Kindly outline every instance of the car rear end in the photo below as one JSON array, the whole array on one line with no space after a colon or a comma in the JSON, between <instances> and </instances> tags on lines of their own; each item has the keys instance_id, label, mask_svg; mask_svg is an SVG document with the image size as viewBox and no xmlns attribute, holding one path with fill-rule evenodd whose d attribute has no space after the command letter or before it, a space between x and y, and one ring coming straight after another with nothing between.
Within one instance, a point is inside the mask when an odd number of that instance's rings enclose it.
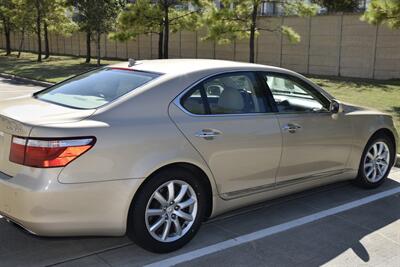
<instances>
[{"instance_id":1,"label":"car rear end","mask_svg":"<svg viewBox=\"0 0 400 267\"><path fill-rule=\"evenodd\" d=\"M97 152L109 149L105 141L111 128L106 123L93 121L90 118L99 106L103 106L129 92L130 80L126 80L123 87L118 87L120 93L108 98L101 92L94 90L97 85L86 82L88 78L103 84L108 81L124 80L116 74L124 71L105 69L106 76L85 74L54 88L58 90L47 89L33 96L3 102L0 106L0 214L31 232L39 235L50 236L91 235L121 235L125 233L127 211L132 197L132 192L138 188L141 183L140 179L122 179L118 176L99 181L93 180L75 179L77 174L81 177L96 177L101 175L97 165L74 164L83 156L91 162L95 162ZM75 175L71 181L63 181L59 179L61 173L69 171ZM155 76L149 74L137 82L132 90L153 79ZM101 87L108 90L109 86Z\"/></svg>"}]
</instances>

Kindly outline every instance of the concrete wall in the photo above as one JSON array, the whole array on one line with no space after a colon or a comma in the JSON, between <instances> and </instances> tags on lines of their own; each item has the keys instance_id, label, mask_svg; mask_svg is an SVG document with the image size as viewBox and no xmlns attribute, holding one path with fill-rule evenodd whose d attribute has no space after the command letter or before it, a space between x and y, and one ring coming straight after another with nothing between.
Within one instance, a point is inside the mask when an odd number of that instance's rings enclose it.
<instances>
[{"instance_id":1,"label":"concrete wall","mask_svg":"<svg viewBox=\"0 0 400 267\"><path fill-rule=\"evenodd\" d=\"M256 39L256 59L257 63L279 66L307 74L327 75L381 79L400 78L400 30L391 30L384 26L373 26L359 20L359 15L330 15L308 18L288 17L260 18L260 27L272 29L284 25L293 27L301 36L300 43L292 44L277 32L262 31ZM201 41L206 31L200 30L196 32L182 31L170 35L170 58L211 58L241 61L247 61L249 52L248 40L238 40L226 45L218 45L212 41ZM140 36L134 40L126 42L116 42L103 36L101 43L101 57L126 59L130 57L138 59L155 59L158 55L158 36L153 34ZM86 52L85 37L84 33L77 33L69 37L64 37L54 34L50 35L50 48L52 53L69 55L84 56ZM25 36L24 51L37 51L36 37L32 36ZM18 47L20 36L14 33L11 39L14 50ZM4 35L0 36L0 47L5 47ZM92 43L92 55L95 55L95 44Z\"/></svg>"}]
</instances>

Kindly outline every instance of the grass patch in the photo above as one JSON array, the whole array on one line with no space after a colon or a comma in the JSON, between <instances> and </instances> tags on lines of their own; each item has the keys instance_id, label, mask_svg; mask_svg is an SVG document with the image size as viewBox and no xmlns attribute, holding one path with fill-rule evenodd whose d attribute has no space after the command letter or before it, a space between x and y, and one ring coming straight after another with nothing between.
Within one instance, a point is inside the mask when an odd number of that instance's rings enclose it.
<instances>
[{"instance_id":1,"label":"grass patch","mask_svg":"<svg viewBox=\"0 0 400 267\"><path fill-rule=\"evenodd\" d=\"M373 108L392 114L395 122L396 128L400 130L400 80L381 81L361 79L356 79L332 77L324 77L312 76L311 79L338 99L342 101ZM28 78L50 82L58 82L77 74L84 72L97 67L97 64L86 64L84 58L68 56L52 56L41 63L36 63L37 55L32 53L23 53L19 60L14 52L13 55L8 57L4 56L0 56L0 73L4 73L16 75ZM102 60L103 65L113 64L121 61L109 60ZM0 50L0 54L4 54L4 50Z\"/></svg>"},{"instance_id":2,"label":"grass patch","mask_svg":"<svg viewBox=\"0 0 400 267\"><path fill-rule=\"evenodd\" d=\"M380 110L392 114L396 128L400 130L400 80L379 81L375 80L356 79L332 77L327 78L317 77L311 77L311 79L339 100L350 103Z\"/></svg>"},{"instance_id":3,"label":"grass patch","mask_svg":"<svg viewBox=\"0 0 400 267\"><path fill-rule=\"evenodd\" d=\"M18 59L15 52L10 56L4 56L5 52L4 50L0 50L0 73L5 73L42 81L52 82L54 83L59 82L72 76L92 69L97 68L96 62L93 58L92 64L85 64L85 58L69 56L52 56L41 63L36 62L37 58L37 54L29 53L22 53L21 57ZM121 61L102 60L102 65L114 64Z\"/></svg>"}]
</instances>

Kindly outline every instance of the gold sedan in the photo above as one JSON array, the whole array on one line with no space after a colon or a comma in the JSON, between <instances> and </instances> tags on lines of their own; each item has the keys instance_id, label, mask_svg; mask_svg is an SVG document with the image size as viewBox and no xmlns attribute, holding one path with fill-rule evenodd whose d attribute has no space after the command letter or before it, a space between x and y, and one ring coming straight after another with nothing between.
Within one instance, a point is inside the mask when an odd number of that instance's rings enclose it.
<instances>
[{"instance_id":1,"label":"gold sedan","mask_svg":"<svg viewBox=\"0 0 400 267\"><path fill-rule=\"evenodd\" d=\"M230 210L271 198L342 180L353 179L357 184L369 188L376 187L383 183L395 161L398 136L389 115L376 111L341 103L318 86L295 72L269 66L224 61L183 59L175 60L133 61L103 68L82 74L31 95L0 102L0 214L35 234L46 236L109 235L115 236L127 234L141 246L155 252L168 252L178 249L191 240L204 220Z\"/></svg>"}]
</instances>

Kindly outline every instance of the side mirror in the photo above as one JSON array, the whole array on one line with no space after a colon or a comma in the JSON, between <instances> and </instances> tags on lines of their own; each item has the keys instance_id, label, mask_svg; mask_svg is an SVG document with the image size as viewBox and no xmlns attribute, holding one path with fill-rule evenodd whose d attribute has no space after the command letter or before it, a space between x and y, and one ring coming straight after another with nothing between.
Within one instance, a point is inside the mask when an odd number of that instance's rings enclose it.
<instances>
[{"instance_id":1,"label":"side mirror","mask_svg":"<svg viewBox=\"0 0 400 267\"><path fill-rule=\"evenodd\" d=\"M342 103L341 103L337 100L333 99L335 100L332 100L330 107L330 112L335 114L343 112L343 107Z\"/></svg>"}]
</instances>

